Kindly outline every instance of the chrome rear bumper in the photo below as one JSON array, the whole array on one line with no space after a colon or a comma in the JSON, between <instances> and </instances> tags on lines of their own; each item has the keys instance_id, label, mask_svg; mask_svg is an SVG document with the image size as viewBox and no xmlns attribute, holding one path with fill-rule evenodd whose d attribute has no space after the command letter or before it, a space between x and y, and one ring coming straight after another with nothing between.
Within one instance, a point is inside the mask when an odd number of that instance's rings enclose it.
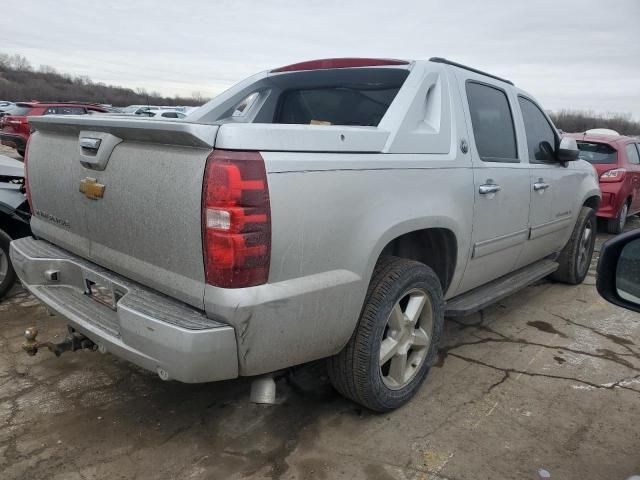
<instances>
[{"instance_id":1,"label":"chrome rear bumper","mask_svg":"<svg viewBox=\"0 0 640 480\"><path fill-rule=\"evenodd\" d=\"M231 326L206 317L204 313L144 287L121 276L72 254L48 242L27 237L12 242L10 251L11 261L22 283L31 293L59 315L67 318L72 326L104 349L141 367L159 373L168 374L168 378L188 383L206 382L238 377L238 363L235 333ZM111 308L86 294L88 281L107 286L115 295L115 308Z\"/></svg>"}]
</instances>

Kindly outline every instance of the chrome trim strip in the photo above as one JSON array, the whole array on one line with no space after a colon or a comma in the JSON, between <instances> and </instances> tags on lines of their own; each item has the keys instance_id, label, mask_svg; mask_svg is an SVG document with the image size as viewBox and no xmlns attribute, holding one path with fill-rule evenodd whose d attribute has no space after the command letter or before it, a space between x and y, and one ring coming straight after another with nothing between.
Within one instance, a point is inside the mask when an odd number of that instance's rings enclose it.
<instances>
[{"instance_id":1,"label":"chrome trim strip","mask_svg":"<svg viewBox=\"0 0 640 480\"><path fill-rule=\"evenodd\" d=\"M570 226L572 218L571 216L566 216L540 225L534 226L530 228L529 237L530 240L538 238L561 230Z\"/></svg>"},{"instance_id":2,"label":"chrome trim strip","mask_svg":"<svg viewBox=\"0 0 640 480\"><path fill-rule=\"evenodd\" d=\"M473 251L472 258L477 258L508 248L515 246L526 241L529 234L529 229L524 229L518 231L497 237L479 242L476 242L473 247Z\"/></svg>"}]
</instances>

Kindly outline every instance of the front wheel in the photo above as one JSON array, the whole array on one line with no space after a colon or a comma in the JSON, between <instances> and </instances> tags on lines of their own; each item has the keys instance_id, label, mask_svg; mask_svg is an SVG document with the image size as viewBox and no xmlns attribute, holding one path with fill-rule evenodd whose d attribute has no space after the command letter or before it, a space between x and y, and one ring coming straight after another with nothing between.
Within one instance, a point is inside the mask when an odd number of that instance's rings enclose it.
<instances>
[{"instance_id":1,"label":"front wheel","mask_svg":"<svg viewBox=\"0 0 640 480\"><path fill-rule=\"evenodd\" d=\"M426 377L437 350L437 345L443 329L444 313L444 301L440 281L432 269L421 263L394 257L385 257L379 262L372 277L358 324L349 342L340 353L328 360L328 371L331 382L340 393L374 411L383 412L398 408L412 398Z\"/></svg>"},{"instance_id":2,"label":"front wheel","mask_svg":"<svg viewBox=\"0 0 640 480\"><path fill-rule=\"evenodd\" d=\"M584 206L579 215L570 238L568 242L562 251L558 259L559 266L558 270L551 275L552 279L573 285L582 283L588 272L590 266L594 248L597 228L596 218L594 209Z\"/></svg>"}]
</instances>

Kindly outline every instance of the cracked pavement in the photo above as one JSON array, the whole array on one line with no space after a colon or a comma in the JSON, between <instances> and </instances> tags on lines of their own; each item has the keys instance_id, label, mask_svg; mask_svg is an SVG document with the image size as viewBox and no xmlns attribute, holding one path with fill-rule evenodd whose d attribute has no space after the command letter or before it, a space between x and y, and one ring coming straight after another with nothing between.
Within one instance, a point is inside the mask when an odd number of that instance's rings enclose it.
<instances>
[{"instance_id":1,"label":"cracked pavement","mask_svg":"<svg viewBox=\"0 0 640 480\"><path fill-rule=\"evenodd\" d=\"M31 324L39 328L41 340L64 337L64 320L48 316L44 308L18 286L0 306L0 476L3 480L26 479L88 480L93 479L308 479L537 479L539 468L550 472L552 479L625 479L640 470L640 315L607 304L596 294L593 269L584 284L576 287L542 281L471 317L448 320L438 359L417 397L404 408L386 415L373 414L338 396L325 383L319 365L308 366L278 380L279 406L259 406L249 403L249 379L190 386L161 380L156 376L109 355L87 352L69 353L57 358L45 351L32 358L20 351L23 330ZM599 234L599 245L608 235ZM629 228L640 226L635 218Z\"/></svg>"}]
</instances>

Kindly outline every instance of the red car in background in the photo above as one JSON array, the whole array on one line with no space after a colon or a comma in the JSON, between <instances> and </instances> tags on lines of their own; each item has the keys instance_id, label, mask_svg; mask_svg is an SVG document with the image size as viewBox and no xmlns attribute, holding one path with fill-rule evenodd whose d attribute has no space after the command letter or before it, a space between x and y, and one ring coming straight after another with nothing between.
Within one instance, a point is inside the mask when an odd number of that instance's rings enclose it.
<instances>
[{"instance_id":1,"label":"red car in background","mask_svg":"<svg viewBox=\"0 0 640 480\"><path fill-rule=\"evenodd\" d=\"M606 135L587 132L583 134L565 134L576 139L580 153L580 158L589 162L594 166L599 176L600 188L602 192L602 201L597 216L606 220L607 232L617 234L623 231L627 216L640 213L640 139L618 135Z\"/></svg>"},{"instance_id":2,"label":"red car in background","mask_svg":"<svg viewBox=\"0 0 640 480\"><path fill-rule=\"evenodd\" d=\"M2 144L15 148L21 156L24 156L27 141L31 133L31 129L26 118L29 116L35 116L55 114L60 115L81 115L93 112L107 112L107 110L99 105L94 104L76 103L54 102L18 102L0 117L0 140Z\"/></svg>"}]
</instances>

